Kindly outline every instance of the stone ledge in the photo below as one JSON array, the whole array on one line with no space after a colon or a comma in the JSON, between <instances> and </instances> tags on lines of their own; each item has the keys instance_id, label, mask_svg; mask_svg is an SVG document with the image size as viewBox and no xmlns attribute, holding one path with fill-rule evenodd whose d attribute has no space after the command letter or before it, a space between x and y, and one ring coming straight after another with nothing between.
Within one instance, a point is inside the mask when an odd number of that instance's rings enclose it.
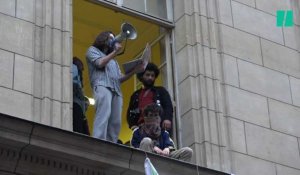
<instances>
[{"instance_id":1,"label":"stone ledge","mask_svg":"<svg viewBox=\"0 0 300 175\"><path fill-rule=\"evenodd\" d=\"M55 174L57 175L61 174L66 175L76 174L97 175L103 174L108 175L114 175L118 174L127 175L140 175L144 174L144 168L145 152L125 146L101 140L64 130L32 122L2 114L0 114L0 172L15 174L37 174L46 175ZM188 163L164 157L149 153L146 153L160 174L170 174L174 175L191 174L197 174L197 169L201 175L228 175L225 173L198 166Z\"/></svg>"}]
</instances>

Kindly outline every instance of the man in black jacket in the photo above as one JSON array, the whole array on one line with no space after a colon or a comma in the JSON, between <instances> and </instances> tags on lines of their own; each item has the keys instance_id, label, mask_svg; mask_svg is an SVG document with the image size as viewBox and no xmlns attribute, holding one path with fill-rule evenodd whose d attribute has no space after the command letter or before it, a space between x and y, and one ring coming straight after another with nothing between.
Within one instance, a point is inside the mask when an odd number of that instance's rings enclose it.
<instances>
[{"instance_id":1,"label":"man in black jacket","mask_svg":"<svg viewBox=\"0 0 300 175\"><path fill-rule=\"evenodd\" d=\"M137 74L138 79L142 82L144 87L134 92L130 99L129 106L127 112L127 120L129 127L133 130L137 127L144 122L143 111L144 107L152 103L156 103L156 104L161 106L163 110L161 117L161 127L166 130L170 132L172 127L173 109L172 101L168 92L164 87L154 86L155 80L158 76L160 72L156 65L152 63L148 63L147 67L146 67L145 71Z\"/></svg>"}]
</instances>

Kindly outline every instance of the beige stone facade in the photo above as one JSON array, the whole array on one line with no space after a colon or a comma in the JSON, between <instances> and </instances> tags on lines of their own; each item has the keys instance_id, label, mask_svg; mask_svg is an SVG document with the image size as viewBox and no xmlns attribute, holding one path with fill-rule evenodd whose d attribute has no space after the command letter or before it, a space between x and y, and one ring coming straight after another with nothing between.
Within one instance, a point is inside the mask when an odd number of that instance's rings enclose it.
<instances>
[{"instance_id":1,"label":"beige stone facade","mask_svg":"<svg viewBox=\"0 0 300 175\"><path fill-rule=\"evenodd\" d=\"M300 5L298 0L287 0L283 1L271 0L174 0L174 8L176 55L178 75L179 105L182 124L183 145L193 147L196 153L195 163L211 168L240 175L261 174L300 174L299 139L298 121L300 116L299 96L300 66L300 22L299 13ZM276 10L294 10L294 27L286 28L276 27Z\"/></svg>"},{"instance_id":2,"label":"beige stone facade","mask_svg":"<svg viewBox=\"0 0 300 175\"><path fill-rule=\"evenodd\" d=\"M174 59L177 76L175 87L178 91L178 111L181 123L182 146L190 146L195 153L193 162L201 166L238 175L262 174L267 175L293 175L300 174L300 130L298 125L300 120L300 2L296 0L174 0L174 34L175 52ZM71 103L71 72L70 68L72 51L72 0L1 0L0 8L0 112L9 115L67 130L72 130ZM276 10L293 10L295 26L288 28L282 28L276 27Z\"/></svg>"},{"instance_id":3,"label":"beige stone facade","mask_svg":"<svg viewBox=\"0 0 300 175\"><path fill-rule=\"evenodd\" d=\"M68 0L26 0L22 1L12 0L4 0L0 2L0 72L1 76L0 81L0 109L1 113L10 115L64 129L71 130L72 125L71 110L71 72L70 68L71 62L72 45L71 44L72 40L71 36L72 28L72 1Z\"/></svg>"}]
</instances>

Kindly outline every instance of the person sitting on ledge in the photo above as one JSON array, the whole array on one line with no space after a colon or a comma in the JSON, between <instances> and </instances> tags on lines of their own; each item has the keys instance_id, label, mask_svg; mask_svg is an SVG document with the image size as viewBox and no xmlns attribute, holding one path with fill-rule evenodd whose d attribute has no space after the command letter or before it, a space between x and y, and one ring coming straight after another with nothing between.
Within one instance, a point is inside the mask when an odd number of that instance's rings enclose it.
<instances>
[{"instance_id":1,"label":"person sitting on ledge","mask_svg":"<svg viewBox=\"0 0 300 175\"><path fill-rule=\"evenodd\" d=\"M190 161L193 154L193 150L189 147L185 147L178 150L176 150L173 142L169 135L169 133L165 130L161 130L160 123L161 121L160 116L162 112L162 108L158 105L154 103L147 105L144 109L143 113L144 117L144 123L137 128L133 131L133 135L131 141L131 145L136 148L146 151L173 158L178 159L184 161Z\"/></svg>"}]
</instances>

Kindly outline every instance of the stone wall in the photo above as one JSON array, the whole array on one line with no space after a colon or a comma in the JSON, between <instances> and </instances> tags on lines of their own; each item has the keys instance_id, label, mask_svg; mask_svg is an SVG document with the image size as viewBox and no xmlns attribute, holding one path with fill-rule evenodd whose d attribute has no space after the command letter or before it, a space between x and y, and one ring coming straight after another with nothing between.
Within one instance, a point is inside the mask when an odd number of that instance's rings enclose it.
<instances>
[{"instance_id":1,"label":"stone wall","mask_svg":"<svg viewBox=\"0 0 300 175\"><path fill-rule=\"evenodd\" d=\"M6 114L41 123L57 127L72 130L71 103L71 69L70 71L72 47L71 42L72 0L1 0L0 3L0 88L0 112Z\"/></svg>"},{"instance_id":2,"label":"stone wall","mask_svg":"<svg viewBox=\"0 0 300 175\"><path fill-rule=\"evenodd\" d=\"M299 11L300 7L299 0L174 0L176 57L178 74L178 83L180 110L180 114L182 122L183 145L193 147L196 153L195 163L211 168L240 175L261 174L274 175L293 174L300 174L299 137L300 131L298 126L300 118L300 19ZM276 27L276 10L293 10L295 27L285 28Z\"/></svg>"},{"instance_id":3,"label":"stone wall","mask_svg":"<svg viewBox=\"0 0 300 175\"><path fill-rule=\"evenodd\" d=\"M300 4L298 0L174 0L175 40L176 64L178 72L179 112L181 118L183 145L192 147L195 151L194 162L202 166L240 175L261 174L271 175L300 174L300 130L298 126L300 113ZM0 0L0 112L6 114L60 128L72 130L71 108L72 94L71 90L72 21L72 0ZM276 11L280 9L293 10L295 26L290 28L276 28Z\"/></svg>"}]
</instances>

